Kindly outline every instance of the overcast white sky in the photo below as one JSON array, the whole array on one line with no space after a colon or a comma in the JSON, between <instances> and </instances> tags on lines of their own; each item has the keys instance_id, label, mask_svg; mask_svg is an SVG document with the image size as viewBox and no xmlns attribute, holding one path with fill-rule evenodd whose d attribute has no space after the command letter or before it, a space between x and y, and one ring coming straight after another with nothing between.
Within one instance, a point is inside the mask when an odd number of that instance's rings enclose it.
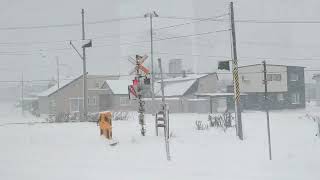
<instances>
[{"instance_id":1,"label":"overcast white sky","mask_svg":"<svg viewBox=\"0 0 320 180\"><path fill-rule=\"evenodd\" d=\"M0 28L23 26L49 25L75 23L80 23L81 18L80 14L81 8L85 8L87 21L95 21L108 19L143 16L145 12L154 10L162 17L170 16L181 17L211 17L228 13L228 1L222 0L218 1L206 0L124 0L120 1L104 0L54 0L1 0L0 15ZM64 49L69 47L67 39L81 39L81 26L74 27L49 28L26 30L6 30L0 29L0 80L18 80L22 70L25 74L27 79L47 79L55 75L55 56L59 57L61 63L69 65L69 67L61 67L62 74L80 74L82 70L81 61L72 49ZM267 57L272 58L269 63L304 66L308 69L320 69L320 64L317 60L309 61L303 60L297 61L289 58L317 58L320 62L320 54L317 49L320 45L318 33L320 29L320 24L256 24L236 23L238 46L239 64L259 63L263 60L254 57ZM123 46L124 42L149 41L149 20L142 18L132 20L94 25L86 25L87 38L97 38L93 40L94 48L88 49L88 71L92 74L126 74L130 66L126 60L128 55L149 53L149 42ZM230 47L229 32L223 32L199 37L187 38L155 42L155 58L160 57L166 62L172 58L182 58L186 68L191 68L198 72L216 71L216 62L220 59L207 56L230 56ZM320 2L316 0L239 0L234 2L236 19L282 20L319 20L320 14L316 8L320 7ZM213 31L229 28L229 24L206 21L200 23L156 31L155 38L161 38ZM183 20L160 18L155 18L154 23L155 28L187 22L191 20ZM312 73L307 72L308 80ZM122 34L120 41L117 34ZM34 42L49 42L50 43L34 43ZM32 42L28 44L18 42ZM202 56L190 56L198 54Z\"/></svg>"}]
</instances>

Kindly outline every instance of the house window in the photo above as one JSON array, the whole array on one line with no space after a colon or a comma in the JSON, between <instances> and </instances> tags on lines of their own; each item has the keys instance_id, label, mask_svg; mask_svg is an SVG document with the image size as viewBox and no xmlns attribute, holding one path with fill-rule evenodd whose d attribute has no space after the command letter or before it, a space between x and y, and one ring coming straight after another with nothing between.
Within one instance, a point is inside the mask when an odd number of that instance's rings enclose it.
<instances>
[{"instance_id":1,"label":"house window","mask_svg":"<svg viewBox=\"0 0 320 180\"><path fill-rule=\"evenodd\" d=\"M299 75L296 73L290 73L289 76L289 80L292 81L298 81L299 79Z\"/></svg>"},{"instance_id":2,"label":"house window","mask_svg":"<svg viewBox=\"0 0 320 180\"><path fill-rule=\"evenodd\" d=\"M250 80L244 76L241 76L243 82L248 81Z\"/></svg>"},{"instance_id":3,"label":"house window","mask_svg":"<svg viewBox=\"0 0 320 180\"><path fill-rule=\"evenodd\" d=\"M267 81L281 81L281 74L267 74Z\"/></svg>"},{"instance_id":4,"label":"house window","mask_svg":"<svg viewBox=\"0 0 320 180\"><path fill-rule=\"evenodd\" d=\"M125 106L130 105L130 101L128 97L120 97L120 106Z\"/></svg>"},{"instance_id":5,"label":"house window","mask_svg":"<svg viewBox=\"0 0 320 180\"><path fill-rule=\"evenodd\" d=\"M80 112L81 108L82 110L83 102L83 98L79 97L75 97L77 98L69 98L70 108L70 112L74 113L75 112Z\"/></svg>"},{"instance_id":6,"label":"house window","mask_svg":"<svg viewBox=\"0 0 320 180\"><path fill-rule=\"evenodd\" d=\"M54 100L50 100L49 105L49 110L51 114L57 113L56 112L56 101Z\"/></svg>"},{"instance_id":7,"label":"house window","mask_svg":"<svg viewBox=\"0 0 320 180\"><path fill-rule=\"evenodd\" d=\"M97 96L91 96L93 97L89 97L88 102L89 105L93 106L97 105Z\"/></svg>"},{"instance_id":8,"label":"house window","mask_svg":"<svg viewBox=\"0 0 320 180\"><path fill-rule=\"evenodd\" d=\"M277 94L277 100L280 102L284 101L284 95L282 93L278 93L280 94Z\"/></svg>"},{"instance_id":9,"label":"house window","mask_svg":"<svg viewBox=\"0 0 320 180\"><path fill-rule=\"evenodd\" d=\"M96 82L95 85L96 88L100 88L101 86L100 82Z\"/></svg>"},{"instance_id":10,"label":"house window","mask_svg":"<svg viewBox=\"0 0 320 180\"><path fill-rule=\"evenodd\" d=\"M300 104L300 94L298 93L294 93L292 94L291 95L291 103L294 104Z\"/></svg>"}]
</instances>

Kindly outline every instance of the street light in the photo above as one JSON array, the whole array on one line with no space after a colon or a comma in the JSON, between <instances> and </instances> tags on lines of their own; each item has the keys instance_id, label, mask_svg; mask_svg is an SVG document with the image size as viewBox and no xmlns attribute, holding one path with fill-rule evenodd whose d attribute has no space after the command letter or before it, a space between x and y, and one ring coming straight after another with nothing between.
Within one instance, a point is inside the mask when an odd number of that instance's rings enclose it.
<instances>
[{"instance_id":1,"label":"street light","mask_svg":"<svg viewBox=\"0 0 320 180\"><path fill-rule=\"evenodd\" d=\"M77 49L70 40L70 44L72 47L77 53L82 60L83 62L83 87L84 91L83 96L84 114L84 119L86 122L87 118L88 109L87 100L88 102L87 93L88 89L87 88L87 80L86 73L87 75L86 68L86 58L85 49L89 47L92 47L92 40L87 40L83 39L82 46L81 46L83 50L83 55L81 55L79 51Z\"/></svg>"},{"instance_id":2,"label":"street light","mask_svg":"<svg viewBox=\"0 0 320 180\"><path fill-rule=\"evenodd\" d=\"M149 17L150 21L150 37L151 47L150 51L151 55L151 84L152 100L153 103L154 99L154 73L153 56L153 17L159 17L159 15L154 11L152 12L147 13L143 16L146 18Z\"/></svg>"}]
</instances>

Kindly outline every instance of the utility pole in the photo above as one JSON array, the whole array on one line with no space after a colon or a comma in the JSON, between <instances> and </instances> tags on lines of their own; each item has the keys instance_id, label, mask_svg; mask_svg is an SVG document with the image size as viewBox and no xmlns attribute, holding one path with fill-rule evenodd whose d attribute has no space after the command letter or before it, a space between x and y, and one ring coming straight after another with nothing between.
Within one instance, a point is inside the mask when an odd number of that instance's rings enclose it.
<instances>
[{"instance_id":1,"label":"utility pole","mask_svg":"<svg viewBox=\"0 0 320 180\"><path fill-rule=\"evenodd\" d=\"M57 70L57 85L59 90L60 84L60 74L59 69L60 63L59 65L59 60L58 56L56 56L56 60Z\"/></svg>"},{"instance_id":2,"label":"utility pole","mask_svg":"<svg viewBox=\"0 0 320 180\"><path fill-rule=\"evenodd\" d=\"M272 160L271 144L270 129L269 112L269 108L268 91L267 76L266 61L262 61L263 65L264 80L263 82L265 87L264 98L264 104L267 117L267 124L268 138L269 154L269 160Z\"/></svg>"},{"instance_id":3,"label":"utility pole","mask_svg":"<svg viewBox=\"0 0 320 180\"><path fill-rule=\"evenodd\" d=\"M165 130L164 133L166 150L167 160L170 161L171 159L170 155L169 136L170 136L169 131L169 117L168 108L165 102L164 85L163 79L162 66L161 60L159 57L158 62L160 71L161 79L161 83L162 101L162 108L164 119L164 126Z\"/></svg>"},{"instance_id":4,"label":"utility pole","mask_svg":"<svg viewBox=\"0 0 320 180\"><path fill-rule=\"evenodd\" d=\"M150 48L151 58L151 87L152 99L152 103L154 100L154 95L155 97L154 90L154 79L155 79L154 75L154 71L153 54L153 17L158 17L158 15L154 10L153 12L147 13L143 16L146 18L149 17L150 21L150 44L151 42L150 46L151 50Z\"/></svg>"},{"instance_id":5,"label":"utility pole","mask_svg":"<svg viewBox=\"0 0 320 180\"><path fill-rule=\"evenodd\" d=\"M22 71L21 78L21 107L22 115L24 115L24 75Z\"/></svg>"},{"instance_id":6,"label":"utility pole","mask_svg":"<svg viewBox=\"0 0 320 180\"><path fill-rule=\"evenodd\" d=\"M235 30L234 17L233 2L230 2L230 17L231 25L232 45L232 50L233 58L232 62L233 66L233 77L234 93L235 105L236 121L237 135L241 141L242 140L243 140L242 120L241 116L241 112L240 93L239 81L238 68L237 52L236 43L236 35Z\"/></svg>"},{"instance_id":7,"label":"utility pole","mask_svg":"<svg viewBox=\"0 0 320 180\"><path fill-rule=\"evenodd\" d=\"M86 53L85 46L82 46L83 52L82 56L83 64L83 102L84 110L83 115L84 121L87 121L88 106L87 89L87 80L86 63ZM82 16L82 40L85 40L85 35L84 18L84 10L83 8L81 12Z\"/></svg>"}]
</instances>

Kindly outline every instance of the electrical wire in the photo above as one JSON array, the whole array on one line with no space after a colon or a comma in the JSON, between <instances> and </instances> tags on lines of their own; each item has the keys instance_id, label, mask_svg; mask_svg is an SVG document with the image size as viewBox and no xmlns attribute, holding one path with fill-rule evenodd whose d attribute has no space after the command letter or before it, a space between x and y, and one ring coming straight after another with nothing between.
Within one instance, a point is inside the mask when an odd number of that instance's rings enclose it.
<instances>
[{"instance_id":1,"label":"electrical wire","mask_svg":"<svg viewBox=\"0 0 320 180\"><path fill-rule=\"evenodd\" d=\"M62 24L44 25L40 25L22 26L4 27L0 27L0 30L26 30L43 29L57 28L74 27L81 26L81 23L65 23L67 24ZM135 16L137 17L131 17L119 18L109 19L94 21L89 21L84 24L92 25L97 24L101 24L115 22L131 20L142 18L141 19L145 18L143 16L139 17Z\"/></svg>"},{"instance_id":2,"label":"electrical wire","mask_svg":"<svg viewBox=\"0 0 320 180\"><path fill-rule=\"evenodd\" d=\"M231 75L233 73L231 72L201 72L199 73L188 72L184 73L162 73L165 75L180 75L184 74L191 75L198 75L215 74L227 74ZM23 80L24 83L33 82L50 82L53 80L51 79L41 79L39 80ZM20 83L23 81L21 80L0 80L0 83ZM243 72L239 71L239 74L260 74L264 73L262 69L261 71L245 72ZM115 74L113 75L107 75L105 76L110 76L125 77L132 76L132 74ZM268 71L267 73L273 74L276 73L286 73L289 71ZM320 72L320 69L306 69L305 72ZM88 77L88 79L101 79L101 77ZM73 80L75 79L67 78L65 79L59 79L62 80ZM161 73L154 73L155 75L159 75ZM262 64L261 65L262 67Z\"/></svg>"},{"instance_id":3,"label":"electrical wire","mask_svg":"<svg viewBox=\"0 0 320 180\"><path fill-rule=\"evenodd\" d=\"M246 23L263 24L320 24L320 20L267 20L249 19L236 19L235 22L240 23ZM190 20L199 20L208 19L206 18L200 18L186 17L168 16L162 16L158 18L162 18L171 19ZM229 22L231 20L219 19L212 19L211 21L225 22Z\"/></svg>"},{"instance_id":4,"label":"electrical wire","mask_svg":"<svg viewBox=\"0 0 320 180\"><path fill-rule=\"evenodd\" d=\"M209 21L217 19L223 17L227 15L230 15L228 14L225 14L221 15L213 17L200 19L193 21L184 23L178 24L167 26L156 28L152 29L155 31L161 30L164 29L173 28L182 26L192 24L201 22L205 21Z\"/></svg>"},{"instance_id":5,"label":"electrical wire","mask_svg":"<svg viewBox=\"0 0 320 180\"><path fill-rule=\"evenodd\" d=\"M320 24L320 21L318 20L310 21L312 20L256 20L242 19L244 20L238 19L240 20L235 20L235 22L242 23L247 23L264 24Z\"/></svg>"}]
</instances>

